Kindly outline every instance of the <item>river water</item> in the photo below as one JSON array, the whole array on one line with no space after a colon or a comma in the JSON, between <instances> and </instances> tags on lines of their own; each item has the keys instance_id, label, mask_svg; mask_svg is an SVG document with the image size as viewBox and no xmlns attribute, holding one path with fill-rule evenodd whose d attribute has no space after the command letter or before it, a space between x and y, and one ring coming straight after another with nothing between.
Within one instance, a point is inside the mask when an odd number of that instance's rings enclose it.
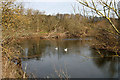
<instances>
[{"instance_id":1,"label":"river water","mask_svg":"<svg viewBox=\"0 0 120 80\"><path fill-rule=\"evenodd\" d=\"M22 69L30 76L28 77L43 78L49 77L52 78L66 77L71 78L117 78L118 76L118 59L114 57L101 57L101 55L95 50L90 47L91 43L90 42L91 39L84 39L86 40L78 39L62 39L58 40L26 40L21 42L20 45L21 45L23 49L22 56L23 54L22 63ZM108 52L104 52L104 54L109 54ZM64 50L67 48L67 51Z\"/></svg>"}]
</instances>

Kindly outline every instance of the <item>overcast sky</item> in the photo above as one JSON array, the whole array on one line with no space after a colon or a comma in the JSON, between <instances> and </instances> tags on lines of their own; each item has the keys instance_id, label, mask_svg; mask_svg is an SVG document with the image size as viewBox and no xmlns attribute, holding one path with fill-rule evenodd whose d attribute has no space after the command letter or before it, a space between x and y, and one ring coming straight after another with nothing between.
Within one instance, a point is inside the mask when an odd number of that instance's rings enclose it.
<instances>
[{"instance_id":1,"label":"overcast sky","mask_svg":"<svg viewBox=\"0 0 120 80\"><path fill-rule=\"evenodd\" d=\"M73 0L31 0L27 1L29 0L26 0L22 1L24 5L25 8L29 8L36 9L42 12L44 12L49 15L49 14L53 14L51 15L59 13L64 14L73 14L74 12L72 5L73 6L76 8L78 8L79 4L77 1ZM78 13L78 10L76 10L76 13Z\"/></svg>"},{"instance_id":2,"label":"overcast sky","mask_svg":"<svg viewBox=\"0 0 120 80\"><path fill-rule=\"evenodd\" d=\"M81 12L79 11L78 10L78 6L80 10L83 9L83 5L82 7L76 0L16 0L19 2L23 2L24 3L24 7L26 8L30 8L40 10L38 11L45 12L47 14L55 14L59 13L63 14L67 13L65 14L73 14L74 12L73 7L72 7L73 5L76 10L76 13L82 13L82 10ZM120 0L116 0L117 2ZM90 12L89 14L91 14Z\"/></svg>"}]
</instances>

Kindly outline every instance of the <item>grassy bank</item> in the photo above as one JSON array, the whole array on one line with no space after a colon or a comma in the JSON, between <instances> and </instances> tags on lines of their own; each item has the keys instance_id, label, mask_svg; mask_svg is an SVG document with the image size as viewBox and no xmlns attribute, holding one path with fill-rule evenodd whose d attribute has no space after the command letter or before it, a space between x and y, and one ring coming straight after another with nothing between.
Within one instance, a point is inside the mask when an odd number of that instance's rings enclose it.
<instances>
[{"instance_id":1,"label":"grassy bank","mask_svg":"<svg viewBox=\"0 0 120 80\"><path fill-rule=\"evenodd\" d=\"M3 57L2 62L2 78L27 78L26 74L24 73L26 72L23 72L22 68L14 63L15 62L9 61L8 60L8 59L4 58L6 57Z\"/></svg>"}]
</instances>

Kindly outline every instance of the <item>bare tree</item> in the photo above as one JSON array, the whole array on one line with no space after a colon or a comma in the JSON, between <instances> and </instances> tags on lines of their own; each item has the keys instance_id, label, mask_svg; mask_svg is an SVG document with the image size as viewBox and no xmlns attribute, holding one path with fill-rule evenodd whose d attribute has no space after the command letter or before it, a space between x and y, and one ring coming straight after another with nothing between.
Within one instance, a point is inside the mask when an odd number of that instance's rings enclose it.
<instances>
[{"instance_id":1,"label":"bare tree","mask_svg":"<svg viewBox=\"0 0 120 80\"><path fill-rule=\"evenodd\" d=\"M112 22L111 18L111 14L113 14L114 13L117 19L118 18L119 20L120 16L118 12L118 8L117 4L118 0L77 0L78 2L84 6L86 6L86 7L91 9L92 10L98 15L107 19L112 26L113 28L116 32L117 33L120 35L120 31L117 26L114 26L116 25Z\"/></svg>"}]
</instances>

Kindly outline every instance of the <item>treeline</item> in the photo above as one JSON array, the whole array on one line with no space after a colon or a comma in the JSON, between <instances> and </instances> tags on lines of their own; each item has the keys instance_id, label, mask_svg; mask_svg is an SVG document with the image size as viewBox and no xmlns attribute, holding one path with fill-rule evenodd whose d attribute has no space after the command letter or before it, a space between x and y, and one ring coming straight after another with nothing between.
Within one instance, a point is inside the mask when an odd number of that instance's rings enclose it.
<instances>
[{"instance_id":1,"label":"treeline","mask_svg":"<svg viewBox=\"0 0 120 80\"><path fill-rule=\"evenodd\" d=\"M43 12L38 11L40 10L29 9L25 9L23 5L20 3L19 5L18 3L16 4L13 2L3 2L2 5L2 22L3 30L9 30L11 29L15 31L15 32L19 30L19 31L22 30L20 31L26 30L30 32L47 33L53 32L60 33L66 32L67 33L73 35L77 37L84 36L89 36L93 34L94 27L96 26L93 24L102 20L104 20L104 18L98 17L87 16L87 17L80 14L63 14L49 15L45 15L45 13Z\"/></svg>"},{"instance_id":2,"label":"treeline","mask_svg":"<svg viewBox=\"0 0 120 80\"><path fill-rule=\"evenodd\" d=\"M92 26L90 22L95 19L91 18L93 17L88 17L90 18L80 15L82 14L62 14L50 15L46 15L42 12L41 12L38 10L29 9L25 9L22 5L23 4L16 5L15 3L11 2L3 2L2 9L2 20L3 30L10 29L12 28L13 29L16 31L21 29L23 29L35 32L41 32L45 33L56 32L60 33L67 32L70 34L75 34L79 36L82 35L88 34L89 31Z\"/></svg>"}]
</instances>

